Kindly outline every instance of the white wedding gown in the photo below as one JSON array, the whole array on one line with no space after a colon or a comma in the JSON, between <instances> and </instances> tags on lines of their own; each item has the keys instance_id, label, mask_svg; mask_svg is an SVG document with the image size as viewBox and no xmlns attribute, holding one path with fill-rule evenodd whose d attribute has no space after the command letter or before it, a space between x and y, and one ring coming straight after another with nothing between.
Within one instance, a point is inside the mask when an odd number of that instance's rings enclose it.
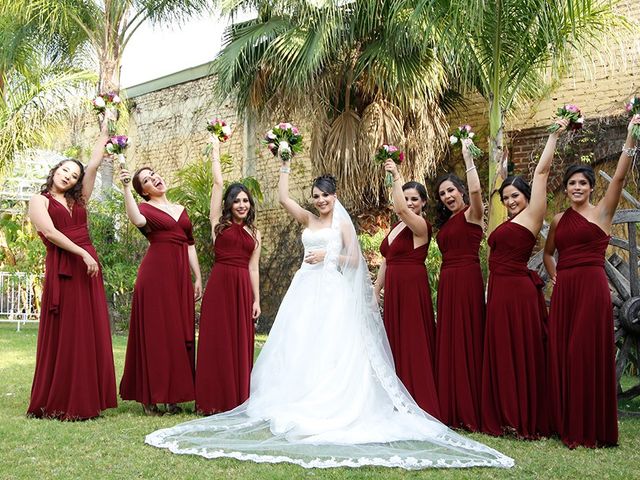
<instances>
[{"instance_id":1,"label":"white wedding gown","mask_svg":"<svg viewBox=\"0 0 640 480\"><path fill-rule=\"evenodd\" d=\"M149 434L145 439L148 444L182 454L194 454L209 458L226 457L267 463L290 462L307 468L375 465L411 469L434 467L513 467L513 460L493 449L457 434L419 408L396 376L383 324L373 298L367 269L362 258L353 226L343 207L336 201L332 227L314 231L305 229L302 235L305 253L311 250L326 250L325 263L313 265L304 263L295 275L282 303L268 338L252 371L250 397L244 404L229 412L195 420Z\"/></svg>"}]
</instances>

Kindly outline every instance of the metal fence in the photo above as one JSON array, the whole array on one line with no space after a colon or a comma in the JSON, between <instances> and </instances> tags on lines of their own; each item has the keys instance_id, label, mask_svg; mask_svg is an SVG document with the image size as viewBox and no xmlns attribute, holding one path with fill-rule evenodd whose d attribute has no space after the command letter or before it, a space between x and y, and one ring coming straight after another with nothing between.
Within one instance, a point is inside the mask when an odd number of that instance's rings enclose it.
<instances>
[{"instance_id":1,"label":"metal fence","mask_svg":"<svg viewBox=\"0 0 640 480\"><path fill-rule=\"evenodd\" d=\"M14 273L8 272L0 272L0 322L16 322L18 332L23 324L30 323L37 323L39 320L42 276L19 272Z\"/></svg>"}]
</instances>

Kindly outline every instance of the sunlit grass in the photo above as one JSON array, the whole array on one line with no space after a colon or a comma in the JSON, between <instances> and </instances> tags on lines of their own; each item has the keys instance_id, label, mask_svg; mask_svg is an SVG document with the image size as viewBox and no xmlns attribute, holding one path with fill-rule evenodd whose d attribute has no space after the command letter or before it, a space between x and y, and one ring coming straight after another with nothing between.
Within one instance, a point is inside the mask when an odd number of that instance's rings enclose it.
<instances>
[{"instance_id":1,"label":"sunlit grass","mask_svg":"<svg viewBox=\"0 0 640 480\"><path fill-rule=\"evenodd\" d=\"M134 402L120 402L118 408L106 411L102 418L84 422L65 422L29 419L25 416L33 373L36 342L36 326L27 326L17 333L14 325L0 324L0 479L130 479L134 478L227 479L279 479L288 480L304 478L343 479L428 479L507 478L626 479L637 478L640 461L640 417L624 414L620 421L620 447L597 450L582 449L568 450L556 439L527 442L475 434L470 437L487 444L514 458L517 466L512 469L426 470L416 472L379 468L308 470L292 465L264 465L227 459L209 460L198 457L177 455L144 445L146 433L197 417L191 412L193 404L186 404L187 412L176 416L145 417L139 405ZM114 336L113 342L118 382L122 373L126 340L125 336ZM640 411L640 402L636 400L620 406L630 411ZM256 345L262 345L266 337L259 337Z\"/></svg>"}]
</instances>

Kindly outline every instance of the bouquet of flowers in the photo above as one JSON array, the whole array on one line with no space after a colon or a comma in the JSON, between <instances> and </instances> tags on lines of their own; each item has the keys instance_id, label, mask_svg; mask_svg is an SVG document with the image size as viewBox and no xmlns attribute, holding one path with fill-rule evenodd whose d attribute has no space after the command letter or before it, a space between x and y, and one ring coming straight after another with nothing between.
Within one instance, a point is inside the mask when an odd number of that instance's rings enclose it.
<instances>
[{"instance_id":1,"label":"bouquet of flowers","mask_svg":"<svg viewBox=\"0 0 640 480\"><path fill-rule=\"evenodd\" d=\"M115 123L117 119L117 113L118 107L121 102L121 100L117 93L112 91L105 93L101 93L92 100L92 105L95 111L100 115L100 114L104 115L108 123L108 127L109 133L115 133Z\"/></svg>"},{"instance_id":2,"label":"bouquet of flowers","mask_svg":"<svg viewBox=\"0 0 640 480\"><path fill-rule=\"evenodd\" d=\"M462 140L467 138L472 139L476 136L472 129L471 125L466 124L459 127L449 138L451 145L462 145ZM475 159L483 155L483 153L481 149L477 147L474 143L469 143L468 149L471 154Z\"/></svg>"},{"instance_id":3,"label":"bouquet of flowers","mask_svg":"<svg viewBox=\"0 0 640 480\"><path fill-rule=\"evenodd\" d=\"M578 130L582 128L584 122L584 118L578 106L574 104L567 104L562 107L558 108L556 113L556 117L570 120L569 121L569 125L567 127L567 131ZM547 128L547 131L552 133L557 131L560 127L556 122Z\"/></svg>"},{"instance_id":4,"label":"bouquet of flowers","mask_svg":"<svg viewBox=\"0 0 640 480\"><path fill-rule=\"evenodd\" d=\"M124 153L125 149L129 146L128 137L124 135L117 135L110 138L105 145L105 152L110 155L116 156L120 168L127 168Z\"/></svg>"},{"instance_id":5,"label":"bouquet of flowers","mask_svg":"<svg viewBox=\"0 0 640 480\"><path fill-rule=\"evenodd\" d=\"M630 100L626 105L626 109L632 116L640 113L640 97L634 96ZM640 139L640 125L636 124L633 125L631 130L633 138Z\"/></svg>"},{"instance_id":6,"label":"bouquet of flowers","mask_svg":"<svg viewBox=\"0 0 640 480\"><path fill-rule=\"evenodd\" d=\"M374 158L374 162L378 165L383 165L387 159L391 159L399 166L404 160L404 153L397 148L396 146L392 145L387 145L385 144L378 148ZM387 171L385 178L385 186L390 187L393 185L393 178L391 173Z\"/></svg>"},{"instance_id":7,"label":"bouquet of flowers","mask_svg":"<svg viewBox=\"0 0 640 480\"><path fill-rule=\"evenodd\" d=\"M274 156L278 156L284 161L290 161L293 155L302 151L302 136L299 132L298 128L289 123L279 123L266 133L263 143L266 144L269 150Z\"/></svg>"},{"instance_id":8,"label":"bouquet of flowers","mask_svg":"<svg viewBox=\"0 0 640 480\"><path fill-rule=\"evenodd\" d=\"M230 138L231 134L231 127L223 120L216 118L207 121L206 130L212 135L217 137L220 143L226 142ZM205 148L205 155L209 155L212 147L210 142Z\"/></svg>"},{"instance_id":9,"label":"bouquet of flowers","mask_svg":"<svg viewBox=\"0 0 640 480\"><path fill-rule=\"evenodd\" d=\"M230 138L231 132L231 127L223 120L217 118L208 121L206 129L212 134L216 136L221 143L226 141Z\"/></svg>"}]
</instances>

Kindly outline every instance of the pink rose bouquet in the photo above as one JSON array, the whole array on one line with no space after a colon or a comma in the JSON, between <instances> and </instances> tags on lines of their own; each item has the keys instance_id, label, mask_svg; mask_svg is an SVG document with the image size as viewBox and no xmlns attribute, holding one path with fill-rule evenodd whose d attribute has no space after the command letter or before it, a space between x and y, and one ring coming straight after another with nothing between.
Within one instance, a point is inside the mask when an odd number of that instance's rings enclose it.
<instances>
[{"instance_id":1,"label":"pink rose bouquet","mask_svg":"<svg viewBox=\"0 0 640 480\"><path fill-rule=\"evenodd\" d=\"M121 169L123 168L127 168L124 152L129 145L129 141L127 136L123 135L117 135L109 138L105 145L105 152L109 155L115 156Z\"/></svg>"},{"instance_id":2,"label":"pink rose bouquet","mask_svg":"<svg viewBox=\"0 0 640 480\"><path fill-rule=\"evenodd\" d=\"M405 157L403 152L399 150L397 146L391 145L387 145L385 144L378 148L374 157L374 162L378 165L383 165L387 159L391 159L398 165L402 164ZM391 173L387 171L385 178L385 186L390 187L393 185L393 178Z\"/></svg>"},{"instance_id":3,"label":"pink rose bouquet","mask_svg":"<svg viewBox=\"0 0 640 480\"><path fill-rule=\"evenodd\" d=\"M299 129L290 123L281 122L266 133L263 142L274 156L279 156L282 161L289 161L297 153L302 152L302 136L299 132Z\"/></svg>"},{"instance_id":4,"label":"pink rose bouquet","mask_svg":"<svg viewBox=\"0 0 640 480\"><path fill-rule=\"evenodd\" d=\"M476 136L472 129L471 125L466 124L458 127L449 138L451 145L458 146L462 146L462 139L472 139ZM468 150L475 159L483 155L483 153L481 149L477 147L473 142L468 145Z\"/></svg>"},{"instance_id":5,"label":"pink rose bouquet","mask_svg":"<svg viewBox=\"0 0 640 480\"><path fill-rule=\"evenodd\" d=\"M635 115L640 114L640 97L634 96L630 100L626 105L626 109L632 116ZM640 140L640 125L636 124L632 126L631 133L635 139Z\"/></svg>"},{"instance_id":6,"label":"pink rose bouquet","mask_svg":"<svg viewBox=\"0 0 640 480\"><path fill-rule=\"evenodd\" d=\"M574 104L567 104L562 107L558 108L556 115L557 118L569 119L569 124L567 127L567 131L578 130L582 128L584 123L584 118L579 107ZM557 131L560 127L556 122L547 128L547 131L552 133Z\"/></svg>"}]
</instances>

